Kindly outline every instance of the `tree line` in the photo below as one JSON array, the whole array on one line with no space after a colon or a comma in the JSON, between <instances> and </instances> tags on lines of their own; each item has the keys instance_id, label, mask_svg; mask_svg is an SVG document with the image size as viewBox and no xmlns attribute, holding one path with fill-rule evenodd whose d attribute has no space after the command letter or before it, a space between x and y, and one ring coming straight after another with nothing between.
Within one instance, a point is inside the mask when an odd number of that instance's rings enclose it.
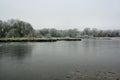
<instances>
[{"instance_id":1,"label":"tree line","mask_svg":"<svg viewBox=\"0 0 120 80\"><path fill-rule=\"evenodd\" d=\"M86 28L82 31L81 35L86 36L84 35L88 36L99 37L120 37L120 30L99 30L95 28L91 29L90 28Z\"/></svg>"},{"instance_id":2,"label":"tree line","mask_svg":"<svg viewBox=\"0 0 120 80\"><path fill-rule=\"evenodd\" d=\"M8 38L23 37L33 37L37 38L35 37L40 38L45 37L49 38L54 37L70 37L74 38L85 37L120 37L120 30L99 30L95 28L91 29L90 28L86 28L82 31L80 31L77 29L60 30L58 30L54 28L51 29L47 28L42 29L38 30L35 30L30 23L15 19L11 19L7 21L4 21L0 20L0 38Z\"/></svg>"}]
</instances>

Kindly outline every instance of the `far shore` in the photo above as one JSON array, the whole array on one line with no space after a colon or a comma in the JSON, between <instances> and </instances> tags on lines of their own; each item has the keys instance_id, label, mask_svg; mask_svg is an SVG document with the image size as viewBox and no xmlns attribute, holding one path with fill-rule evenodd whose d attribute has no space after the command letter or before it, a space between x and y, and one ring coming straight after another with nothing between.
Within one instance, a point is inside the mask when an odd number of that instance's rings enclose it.
<instances>
[{"instance_id":1,"label":"far shore","mask_svg":"<svg viewBox=\"0 0 120 80\"><path fill-rule=\"evenodd\" d=\"M89 37L85 38L87 37L82 38L84 37L79 38L75 38L65 37L66 38L63 37L61 38L0 38L0 42L50 42L63 41L81 41L83 39L89 39L102 40L120 40L120 37Z\"/></svg>"},{"instance_id":2,"label":"far shore","mask_svg":"<svg viewBox=\"0 0 120 80\"><path fill-rule=\"evenodd\" d=\"M102 40L120 40L120 37L82 37L82 39L89 39Z\"/></svg>"}]
</instances>

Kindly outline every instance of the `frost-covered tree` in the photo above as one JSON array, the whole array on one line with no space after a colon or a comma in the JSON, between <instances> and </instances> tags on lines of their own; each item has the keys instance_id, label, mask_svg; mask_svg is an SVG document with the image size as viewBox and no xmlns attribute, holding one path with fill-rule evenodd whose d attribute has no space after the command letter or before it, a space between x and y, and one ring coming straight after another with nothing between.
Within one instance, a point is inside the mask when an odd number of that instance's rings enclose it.
<instances>
[{"instance_id":1,"label":"frost-covered tree","mask_svg":"<svg viewBox=\"0 0 120 80\"><path fill-rule=\"evenodd\" d=\"M32 28L31 24L28 23L20 20L12 19L5 22L1 21L0 22L0 37L25 37L32 33L34 29Z\"/></svg>"}]
</instances>

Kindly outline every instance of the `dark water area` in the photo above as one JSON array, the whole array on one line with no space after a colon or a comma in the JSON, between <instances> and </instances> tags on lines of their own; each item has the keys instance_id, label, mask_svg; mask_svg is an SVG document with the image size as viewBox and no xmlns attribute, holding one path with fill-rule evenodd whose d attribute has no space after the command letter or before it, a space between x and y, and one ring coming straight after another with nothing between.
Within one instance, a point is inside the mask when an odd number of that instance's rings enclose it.
<instances>
[{"instance_id":1,"label":"dark water area","mask_svg":"<svg viewBox=\"0 0 120 80\"><path fill-rule=\"evenodd\" d=\"M95 75L100 72L100 73L103 72L103 73L109 75L106 73L115 74L116 79L113 80L120 80L116 77L118 77L120 70L120 41L118 40L83 40L81 41L68 41L48 42L23 42L18 42L4 43L0 43L0 80L100 80L98 79L74 79L70 77L73 76L74 78L74 74L78 73L83 74L91 74L95 73ZM98 77L102 77L102 75L97 75ZM79 76L81 75L76 74ZM109 79L107 80L112 80L110 79Z\"/></svg>"}]
</instances>

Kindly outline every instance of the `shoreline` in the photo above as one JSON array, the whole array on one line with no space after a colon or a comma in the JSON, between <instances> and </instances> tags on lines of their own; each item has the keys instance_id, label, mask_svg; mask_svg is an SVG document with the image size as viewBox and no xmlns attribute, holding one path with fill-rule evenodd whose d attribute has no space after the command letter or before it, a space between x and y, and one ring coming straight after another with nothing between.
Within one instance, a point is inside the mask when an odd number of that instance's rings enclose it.
<instances>
[{"instance_id":1,"label":"shoreline","mask_svg":"<svg viewBox=\"0 0 120 80\"><path fill-rule=\"evenodd\" d=\"M81 41L81 38L2 38L1 37L0 42L50 42L63 41Z\"/></svg>"}]
</instances>

